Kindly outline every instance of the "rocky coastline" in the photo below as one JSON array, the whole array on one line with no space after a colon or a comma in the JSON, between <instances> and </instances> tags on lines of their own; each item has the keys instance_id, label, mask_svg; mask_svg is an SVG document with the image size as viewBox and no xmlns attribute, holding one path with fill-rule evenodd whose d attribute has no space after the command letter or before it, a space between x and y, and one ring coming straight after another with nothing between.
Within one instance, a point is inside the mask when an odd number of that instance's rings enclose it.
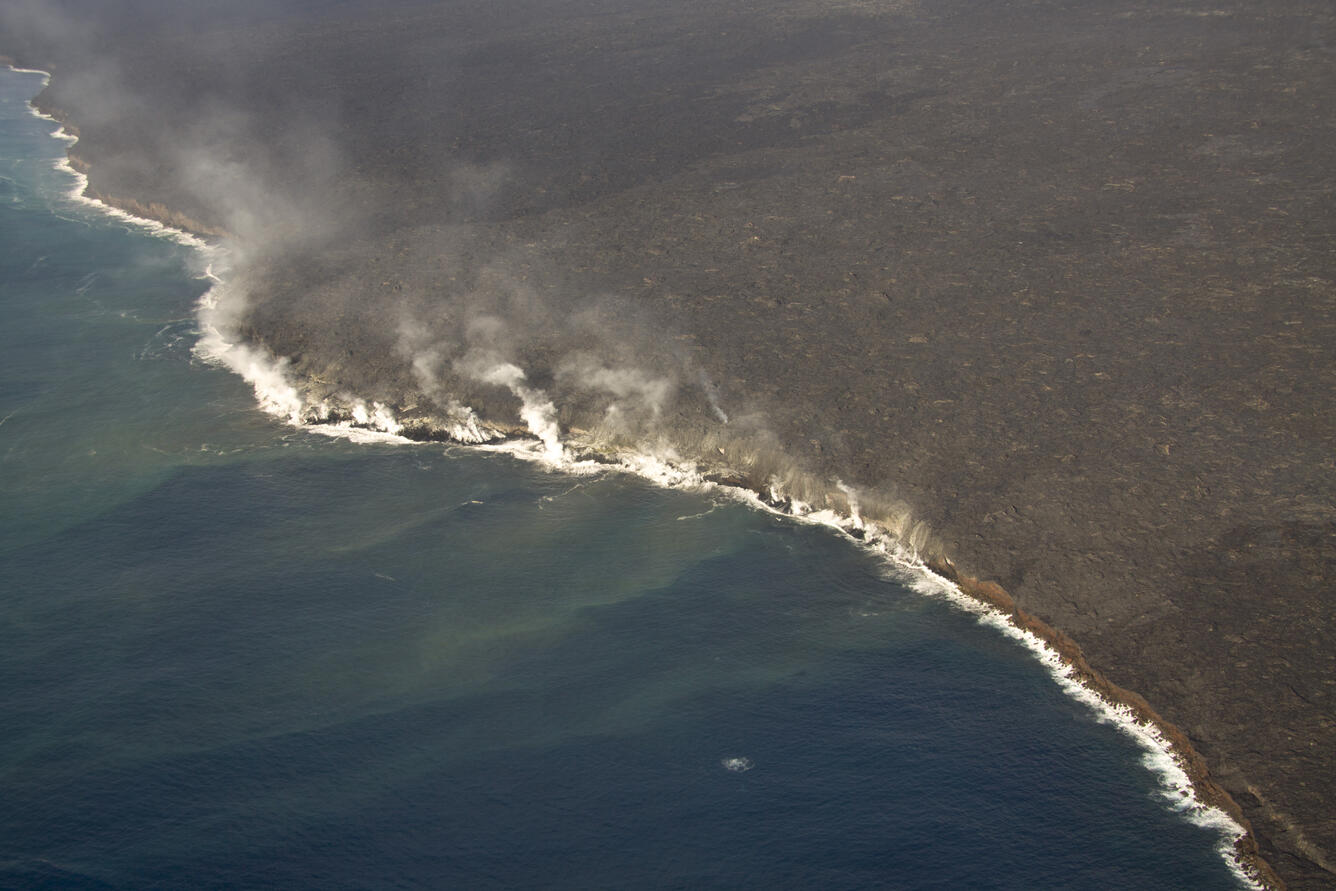
<instances>
[{"instance_id":1,"label":"rocky coastline","mask_svg":"<svg viewBox=\"0 0 1336 891\"><path fill-rule=\"evenodd\" d=\"M929 529L933 570L1045 640L1100 694L1153 722L1174 745L1202 798L1251 828L1258 847L1239 852L1272 887L1319 888L1332 884L1336 651L1328 599L1336 563L1336 515L1331 484L1334 301L1332 124L1318 110L1336 82L1331 11L1301 2L1266 10L1064 8L1042 21L954 2L932 12L854 3L844 24L795 2L770 34L741 41L687 25L672 35L700 64L671 69L615 15L605 27L561 22L557 49L523 32L494 40L489 53L545 48L560 96L596 97L572 104L526 81L494 87L533 93L503 112L485 96L453 122L391 119L351 100L403 94L406 108L428 105L408 84L433 70L403 57L404 81L366 61L379 40L334 54L340 65L364 62L359 81L323 69L367 123L348 135L348 181L375 180L376 222L350 276L322 289L279 261L264 282L274 298L251 317L261 341L309 379L405 407L423 402L392 335L369 331L341 289L374 300L452 286L427 259L436 238L466 224L521 278L577 293L610 293L666 322L658 330L717 383L723 403L767 417L770 433L810 475L911 504L914 529ZM130 115L142 129L132 135L99 121L91 96L60 76L44 103L69 111L82 126L93 186L126 210L212 234L238 228L185 184L169 150L191 119L166 86L131 84L157 105ZM235 48L228 61L300 95L315 88L272 52ZM511 186L481 189L481 158L512 152ZM269 133L293 110L283 100L239 90L233 99L258 102ZM468 162L447 177L419 147L429 136ZM510 405L486 412L508 436L523 433ZM159 51L159 65L212 72ZM424 420L410 435L435 439L443 430ZM301 320L316 312L332 320L320 333ZM460 206L452 196L465 186L483 197ZM653 69L652 84L616 75ZM441 23L407 16L423 35ZM743 473L727 480L766 493ZM432 228L448 203L449 227ZM124 163L139 152L159 164Z\"/></svg>"}]
</instances>

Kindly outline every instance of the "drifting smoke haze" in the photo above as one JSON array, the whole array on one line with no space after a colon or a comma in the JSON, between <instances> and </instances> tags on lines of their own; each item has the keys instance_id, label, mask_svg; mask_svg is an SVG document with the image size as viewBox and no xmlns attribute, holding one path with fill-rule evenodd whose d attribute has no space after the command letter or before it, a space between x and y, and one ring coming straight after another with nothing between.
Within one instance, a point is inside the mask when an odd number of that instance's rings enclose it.
<instances>
[{"instance_id":1,"label":"drifting smoke haze","mask_svg":"<svg viewBox=\"0 0 1336 891\"><path fill-rule=\"evenodd\" d=\"M1336 122L1336 25L1330 5L1294 0L1257 4L856 0L686 2L538 0L287 0L209 4L17 0L0 8L0 51L55 74L39 103L74 123L97 196L225 239L230 263L202 321L236 344L236 363L272 376L277 410L476 441L517 434L542 439L544 450L637 451L700 464L719 478L880 524L913 545L1000 580L1018 601L1079 639L1094 664L1108 665L1214 751L1265 840L1294 876L1329 876L1336 839L1330 820L1332 728L1333 622L1325 597L1336 541L1331 481L1336 295Z\"/></svg>"},{"instance_id":2,"label":"drifting smoke haze","mask_svg":"<svg viewBox=\"0 0 1336 891\"><path fill-rule=\"evenodd\" d=\"M745 438L748 460L768 473L785 462L758 412L737 404L725 411L718 387L681 342L687 339L662 312L619 295L602 276L572 276L561 262L567 227L543 220L543 207L574 203L565 162L546 153L552 145L513 146L511 133L485 134L462 148L460 135L505 107L530 80L501 69L481 76L507 78L484 103L466 96L460 122L451 127L455 92L428 86L443 79L467 94L476 93L474 65L495 35L482 30L434 47L400 47L394 69L357 73L365 47L355 40L312 47L301 5L235 5L193 18L176 9L163 16L152 2L93 8L28 2L6 13L11 26L60 59L78 60L42 100L59 109L71 108L88 139L73 154L92 163L98 195L227 237L228 267L204 320L222 338L237 344L232 355L254 378L267 351L275 368L312 417L354 416L369 399L436 431L460 428L483 439L526 429L556 455L561 431L579 431L587 445L647 448L687 458L706 441L716 461L730 438ZM104 63L97 49L101 29L116 30L131 46ZM188 73L177 82L144 82L158 66ZM452 19L479 29L478 11L461 5ZM321 13L362 22L356 7L334 5ZM578 161L598 144L576 133L572 153ZM126 68L138 46L154 64ZM404 36L388 15L381 41ZM378 77L414 98L376 87ZM747 418L727 431L730 413Z\"/></svg>"},{"instance_id":3,"label":"drifting smoke haze","mask_svg":"<svg viewBox=\"0 0 1336 891\"><path fill-rule=\"evenodd\" d=\"M479 417L500 431L527 429L555 453L560 432L578 432L586 446L687 450L707 434L719 440L732 433L707 373L695 365L665 322L609 296L587 296L577 288L557 286L562 277L534 255L506 257L506 248L483 249L472 231L458 226L398 232L375 252L330 265L327 257L287 262L275 268L258 264L234 272L238 293L224 302L239 311L223 323L249 342L271 345L275 355L296 356L294 368L312 406L372 398L421 423ZM280 302L246 305L247 296L287 289L293 262L305 262L302 287ZM760 432L755 419L737 428L755 437ZM268 332L285 332L277 343Z\"/></svg>"}]
</instances>

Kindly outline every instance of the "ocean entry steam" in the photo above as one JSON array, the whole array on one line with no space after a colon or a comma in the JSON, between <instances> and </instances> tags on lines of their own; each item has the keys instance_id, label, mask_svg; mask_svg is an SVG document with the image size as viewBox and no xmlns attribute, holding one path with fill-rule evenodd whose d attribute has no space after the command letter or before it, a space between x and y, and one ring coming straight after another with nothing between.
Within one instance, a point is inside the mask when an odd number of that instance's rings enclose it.
<instances>
[{"instance_id":1,"label":"ocean entry steam","mask_svg":"<svg viewBox=\"0 0 1336 891\"><path fill-rule=\"evenodd\" d=\"M0 232L4 233L0 473L4 485L0 721L0 886L85 888L268 887L1239 887L1219 814L1166 800L1188 798L1153 739L1137 740L1033 655L1038 646L962 607L928 578L828 525L857 528L857 510L798 521L761 510L736 491L625 459L627 473L569 455L541 392L518 366L481 368L525 404L534 436L492 450L402 440L385 408L368 402L336 438L276 419L306 410L265 355L219 340L195 307L218 284L201 249L74 200L55 124L28 113L42 76L7 71L0 75ZM230 350L232 367L264 386L271 414L257 410L250 387L212 362ZM490 437L460 405L460 440Z\"/></svg>"}]
</instances>

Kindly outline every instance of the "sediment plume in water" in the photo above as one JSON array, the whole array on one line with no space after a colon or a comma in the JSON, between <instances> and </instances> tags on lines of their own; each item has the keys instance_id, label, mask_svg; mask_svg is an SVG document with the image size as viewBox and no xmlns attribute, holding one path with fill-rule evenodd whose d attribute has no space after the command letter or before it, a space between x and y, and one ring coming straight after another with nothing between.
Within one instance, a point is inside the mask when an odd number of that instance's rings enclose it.
<instances>
[{"instance_id":1,"label":"sediment plume in water","mask_svg":"<svg viewBox=\"0 0 1336 891\"><path fill-rule=\"evenodd\" d=\"M560 430L555 422L556 409L543 392L528 388L523 370L509 363L482 362L469 374L512 391L521 402L522 425L484 421L452 399L447 416L421 414L404 424L390 406L345 395L306 403L283 361L271 359L268 368L257 366L252 349L238 351L207 326L200 353L228 365L252 383L261 406L286 420L328 433L356 438L365 432L382 441L434 440L508 445L512 454L572 473L599 472L611 468L633 473L661 485L724 492L764 510L833 529L884 558L897 579L928 596L944 598L1029 649L1068 694L1135 741L1143 751L1143 765L1156 776L1166 803L1192 822L1219 834L1218 849L1243 887L1276 887L1279 882L1260 857L1240 809L1210 777L1204 763L1183 733L1160 716L1143 698L1114 684L1089 665L1079 647L1063 633L1023 611L999 585L961 575L947 558L931 554L931 533L902 503L802 471L764 431L738 433L717 429L675 441L665 433L653 441L634 443L621 431ZM214 299L207 297L201 304L202 319L210 313Z\"/></svg>"},{"instance_id":2,"label":"sediment plume in water","mask_svg":"<svg viewBox=\"0 0 1336 891\"><path fill-rule=\"evenodd\" d=\"M682 480L724 484L756 496L760 504L802 518L827 512L884 528L918 556L937 553L929 531L890 495L859 492L853 502L838 481L803 470L780 448L759 415L718 392L684 357L663 346L671 337L633 346L605 334L618 320L589 312L578 326L565 321L579 316L559 300L554 311L534 312L522 278L487 270L472 275L485 286L461 292L485 297L480 301L463 300L439 317L420 317L410 298L399 325L364 326L356 314L356 300L368 297L350 287L339 300L317 293L314 303L295 306L286 329L301 335L299 315L314 308L330 310L309 315L306 325L347 324L333 342L354 347L370 362L360 370L319 349L287 349L273 338L262 314L242 314L216 319L231 368L265 383L274 410L293 421L408 438L514 442L548 433L540 454L552 461L559 457L552 441L573 456L634 456L650 476L667 467ZM488 277L503 283L504 305L494 310L487 302L498 290L486 286ZM630 360L666 352L673 361L650 363L652 373ZM539 339L515 338L512 323L523 319L522 329L544 334ZM496 363L478 373L467 357L484 354ZM523 375L495 372L509 365ZM272 300L264 311L277 311Z\"/></svg>"},{"instance_id":3,"label":"sediment plume in water","mask_svg":"<svg viewBox=\"0 0 1336 891\"><path fill-rule=\"evenodd\" d=\"M239 320L245 318L244 297L235 285L219 284L201 301L200 317L205 336L200 349L252 382L262 407L295 423L338 423L379 430L411 439L453 441L468 444L535 438L549 460L559 463L566 458L607 462L652 459L674 472L751 492L768 505L799 514L827 511L852 519L855 528L873 524L916 553L934 553L931 530L891 493L855 489L804 467L788 453L757 412L725 409L707 375L664 350L657 357L662 364L653 370L633 364L626 349L609 358L595 349L608 335L583 336L596 325L592 315L579 320L570 328L554 327L544 339L519 342L512 321L479 312L454 337L431 337L424 326L406 322L398 327L392 361L398 367L386 376L397 384L365 395L336 379L334 369L303 367L245 339ZM535 371L522 363L536 358L545 363ZM565 353L560 347L571 341L577 345Z\"/></svg>"},{"instance_id":4,"label":"sediment plume in water","mask_svg":"<svg viewBox=\"0 0 1336 891\"><path fill-rule=\"evenodd\" d=\"M344 436L366 431L399 441L431 440L490 445L567 472L584 473L616 468L664 485L727 492L761 509L833 529L884 557L899 577L924 594L946 598L1029 649L1066 692L1135 740L1145 753L1144 764L1158 778L1167 802L1189 819L1220 834L1220 849L1242 884L1257 888L1278 884L1261 858L1240 809L1215 782L1185 735L1136 694L1112 683L1087 662L1080 648L1068 636L1020 608L1002 587L960 574L909 507L889 493L861 489L805 469L789 455L755 412L727 412L705 378L686 365L653 373L623 361L606 361L588 341L567 355L554 348L561 336L554 336L540 349L518 345L502 319L479 313L456 340L428 336L424 326L400 325L396 355L412 385L397 399L364 398L327 380L300 376L290 364L257 347L234 347L228 340L239 332L227 329L226 284L220 282L201 304L201 319L207 333L200 350L244 375L254 386L261 405L290 421ZM452 387L453 382L490 388L487 412L476 412ZM549 363L534 374L518 363L537 354Z\"/></svg>"}]
</instances>

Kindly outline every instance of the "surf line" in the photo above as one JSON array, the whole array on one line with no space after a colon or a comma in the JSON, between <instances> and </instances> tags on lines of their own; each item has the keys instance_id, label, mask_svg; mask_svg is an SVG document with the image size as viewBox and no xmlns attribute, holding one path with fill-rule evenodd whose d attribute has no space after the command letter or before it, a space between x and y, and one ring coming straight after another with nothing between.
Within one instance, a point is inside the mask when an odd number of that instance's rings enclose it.
<instances>
[{"instance_id":1,"label":"surf line","mask_svg":"<svg viewBox=\"0 0 1336 891\"><path fill-rule=\"evenodd\" d=\"M1142 696L1114 684L1087 662L1079 646L1064 633L1022 610L1000 585L966 576L944 557L925 558L892 534L858 518L856 509L848 516L828 509L814 511L804 504L767 493L733 489L733 494L756 508L801 522L824 526L883 559L896 580L923 595L944 600L1024 647L1046 670L1067 696L1087 707L1099 722L1112 725L1142 749L1142 765L1156 777L1163 802L1191 823L1217 833L1216 850L1241 886L1252 889L1283 888L1283 883L1262 857L1241 808L1210 776L1205 763L1183 732L1158 714Z\"/></svg>"},{"instance_id":2,"label":"surf line","mask_svg":"<svg viewBox=\"0 0 1336 891\"><path fill-rule=\"evenodd\" d=\"M75 160L70 151L79 140L77 133L65 121L38 108L33 97L26 102L30 114L58 126L49 136L65 144L65 152L52 162L54 168L69 175L73 181L64 198L145 231L149 234L209 253L219 249L216 245L185 229L121 208L104 196L90 193L90 182L81 162ZM7 69L16 74L40 74L43 89L51 82L51 73L38 69L19 68L11 65Z\"/></svg>"},{"instance_id":3,"label":"surf line","mask_svg":"<svg viewBox=\"0 0 1336 891\"><path fill-rule=\"evenodd\" d=\"M67 151L79 140L61 120L38 109L30 98L27 105L32 115L58 125L50 135L66 145L66 153L52 166L72 176L65 198L144 231L197 250L207 265L199 277L215 283L197 302L197 317L202 328L194 352L205 361L226 367L252 385L258 406L266 413L310 432L362 442L409 444L426 441L448 441L489 451L504 452L552 470L579 476L609 472L628 473L665 488L718 494L789 520L826 527L882 559L896 580L920 594L944 600L1027 648L1068 696L1088 707L1099 721L1114 726L1141 747L1143 766L1156 776L1166 804L1189 821L1219 834L1217 850L1241 886L1256 889L1280 887L1278 878L1262 858L1240 808L1209 776L1205 763L1180 730L1165 720L1139 695L1113 684L1087 662L1079 646L1062 632L1023 611L1001 586L963 575L946 558L925 558L887 529L859 517L855 490L836 482L848 499L849 513L817 508L785 495L778 481L761 491L724 481L681 458L633 451L599 454L590 445L565 438L554 446L549 432L500 426L481 419L463 405L458 415L422 434L409 436L388 405L350 397L345 406L310 405L290 379L288 363L262 347L229 341L222 299L227 282L212 270L226 253L222 245L158 220L136 214L89 194L89 177L75 166ZM43 75L43 87L51 80L49 72L8 66L12 72Z\"/></svg>"},{"instance_id":4,"label":"surf line","mask_svg":"<svg viewBox=\"0 0 1336 891\"><path fill-rule=\"evenodd\" d=\"M600 451L599 446L568 434L554 448L550 429L523 431L492 426L470 413L467 426L436 427L428 437L409 437L388 406L351 397L349 406L308 405L288 375L287 363L260 348L227 343L219 328L207 326L211 340L203 352L241 374L253 386L260 408L294 426L317 433L359 441L409 444L424 441L447 441L485 451L502 452L552 471L578 476L616 472L635 476L664 488L716 494L788 520L825 527L881 559L895 580L920 594L944 600L1024 647L1044 668L1067 696L1088 708L1100 723L1110 724L1140 747L1143 766L1156 777L1163 802L1188 821L1218 834L1216 849L1241 887L1256 889L1281 886L1260 854L1240 808L1210 777L1204 762L1181 731L1158 714L1145 699L1110 682L1088 663L1078 645L1063 633L1021 610L1001 586L963 575L945 558L925 558L891 531L859 516L856 491L837 482L851 506L848 513L813 506L786 495L777 480L762 491L722 480L733 475L706 471L690 459L630 450Z\"/></svg>"}]
</instances>

